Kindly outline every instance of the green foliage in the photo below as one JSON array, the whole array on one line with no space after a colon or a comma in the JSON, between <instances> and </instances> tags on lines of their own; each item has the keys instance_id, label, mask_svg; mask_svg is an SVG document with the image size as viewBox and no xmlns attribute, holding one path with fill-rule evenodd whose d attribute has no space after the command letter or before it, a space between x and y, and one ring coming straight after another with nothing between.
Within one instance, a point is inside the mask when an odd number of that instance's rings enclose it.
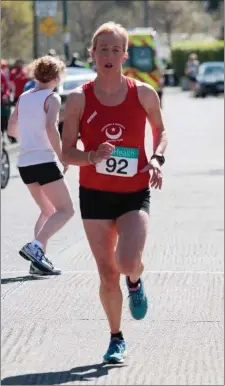
<instances>
[{"instance_id":1,"label":"green foliage","mask_svg":"<svg viewBox=\"0 0 225 386\"><path fill-rule=\"evenodd\" d=\"M124 8L131 8L133 5L133 1L131 0L115 0L116 7L117 6Z\"/></svg>"},{"instance_id":2,"label":"green foliage","mask_svg":"<svg viewBox=\"0 0 225 386\"><path fill-rule=\"evenodd\" d=\"M196 53L198 56L200 63L207 61L224 61L224 41L202 41L198 42L190 41L182 42L174 44L172 48L172 59L173 67L176 73L179 78L184 75L184 71L186 63L188 59L189 54Z\"/></svg>"},{"instance_id":3,"label":"green foliage","mask_svg":"<svg viewBox=\"0 0 225 386\"><path fill-rule=\"evenodd\" d=\"M217 10L219 6L219 4L221 0L206 0L205 3L205 7L207 11L211 12Z\"/></svg>"},{"instance_id":4,"label":"green foliage","mask_svg":"<svg viewBox=\"0 0 225 386\"><path fill-rule=\"evenodd\" d=\"M32 50L32 1L2 1L1 6L1 56L7 59L12 58L17 58L22 56L25 58L31 56Z\"/></svg>"}]
</instances>

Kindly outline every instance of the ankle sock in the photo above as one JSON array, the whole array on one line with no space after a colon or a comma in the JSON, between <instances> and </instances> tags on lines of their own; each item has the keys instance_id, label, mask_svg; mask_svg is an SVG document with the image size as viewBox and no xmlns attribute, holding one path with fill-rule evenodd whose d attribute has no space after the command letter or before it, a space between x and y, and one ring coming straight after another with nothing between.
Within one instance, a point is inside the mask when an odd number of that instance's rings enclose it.
<instances>
[{"instance_id":1,"label":"ankle sock","mask_svg":"<svg viewBox=\"0 0 225 386\"><path fill-rule=\"evenodd\" d=\"M33 240L31 244L32 244L33 247L38 247L42 249L43 251L43 244L37 240Z\"/></svg>"},{"instance_id":2,"label":"ankle sock","mask_svg":"<svg viewBox=\"0 0 225 386\"><path fill-rule=\"evenodd\" d=\"M138 287L138 286L140 282L140 277L137 282L134 283L130 281L130 279L128 276L128 284L129 288L134 288Z\"/></svg>"},{"instance_id":3,"label":"ankle sock","mask_svg":"<svg viewBox=\"0 0 225 386\"><path fill-rule=\"evenodd\" d=\"M124 340L123 335L121 331L117 332L119 333L111 333L111 340L114 339Z\"/></svg>"}]
</instances>

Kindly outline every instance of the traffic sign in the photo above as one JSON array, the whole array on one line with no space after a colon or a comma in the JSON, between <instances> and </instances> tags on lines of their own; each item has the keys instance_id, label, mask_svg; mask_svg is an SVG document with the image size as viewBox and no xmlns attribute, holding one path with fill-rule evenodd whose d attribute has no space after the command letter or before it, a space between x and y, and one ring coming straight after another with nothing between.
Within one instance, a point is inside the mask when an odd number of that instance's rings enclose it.
<instances>
[{"instance_id":1,"label":"traffic sign","mask_svg":"<svg viewBox=\"0 0 225 386\"><path fill-rule=\"evenodd\" d=\"M53 35L57 31L58 27L57 23L55 21L52 17L47 17L41 22L39 27L41 32L42 32L47 36L49 37Z\"/></svg>"},{"instance_id":2,"label":"traffic sign","mask_svg":"<svg viewBox=\"0 0 225 386\"><path fill-rule=\"evenodd\" d=\"M48 17L54 17L57 15L57 11L58 1L52 0L47 1L41 0L35 0L35 8L36 16L43 18Z\"/></svg>"}]
</instances>

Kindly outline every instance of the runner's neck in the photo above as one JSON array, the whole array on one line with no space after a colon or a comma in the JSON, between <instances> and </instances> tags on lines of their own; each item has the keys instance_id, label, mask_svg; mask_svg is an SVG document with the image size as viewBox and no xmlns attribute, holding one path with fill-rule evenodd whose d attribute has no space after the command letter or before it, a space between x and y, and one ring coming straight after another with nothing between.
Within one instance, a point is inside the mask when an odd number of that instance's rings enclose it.
<instances>
[{"instance_id":1,"label":"runner's neck","mask_svg":"<svg viewBox=\"0 0 225 386\"><path fill-rule=\"evenodd\" d=\"M112 95L116 94L126 85L126 81L125 77L121 74L116 74L116 76L107 78L106 77L102 77L98 75L95 81L94 82L96 91L100 92L100 93L108 95Z\"/></svg>"}]
</instances>

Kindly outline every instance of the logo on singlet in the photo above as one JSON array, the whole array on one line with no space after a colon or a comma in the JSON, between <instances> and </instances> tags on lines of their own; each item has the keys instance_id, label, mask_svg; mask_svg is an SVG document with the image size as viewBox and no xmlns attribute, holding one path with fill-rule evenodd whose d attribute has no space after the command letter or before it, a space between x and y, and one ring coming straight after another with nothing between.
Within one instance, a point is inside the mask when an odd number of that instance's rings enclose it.
<instances>
[{"instance_id":1,"label":"logo on singlet","mask_svg":"<svg viewBox=\"0 0 225 386\"><path fill-rule=\"evenodd\" d=\"M88 119L87 122L89 124L97 114L97 113L95 110Z\"/></svg>"},{"instance_id":2,"label":"logo on singlet","mask_svg":"<svg viewBox=\"0 0 225 386\"><path fill-rule=\"evenodd\" d=\"M109 142L118 141L123 141L123 139L121 137L123 133L123 130L125 130L125 127L122 125L118 123L111 123L106 125L100 130L103 132L105 132L105 134Z\"/></svg>"}]
</instances>

